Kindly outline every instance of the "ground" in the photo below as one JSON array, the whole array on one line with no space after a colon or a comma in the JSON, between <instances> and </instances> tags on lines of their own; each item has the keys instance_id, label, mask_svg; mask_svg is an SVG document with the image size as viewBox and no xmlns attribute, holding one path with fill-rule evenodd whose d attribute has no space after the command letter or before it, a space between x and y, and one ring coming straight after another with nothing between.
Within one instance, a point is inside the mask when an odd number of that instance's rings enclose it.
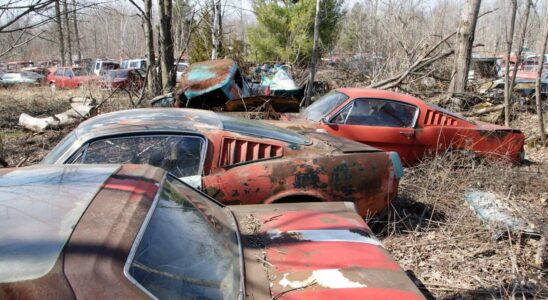
<instances>
[{"instance_id":1,"label":"ground","mask_svg":"<svg viewBox=\"0 0 548 300\"><path fill-rule=\"evenodd\" d=\"M440 157L406 170L406 175L401 183L398 198L394 201L387 217L369 220L369 223L382 240L383 244L426 294L437 298L454 299L530 297L548 298L546 239L548 219L548 148L538 145L537 120L533 113L524 111L512 122L512 126L523 130L527 137L526 158L530 161L527 165L519 167L489 163L480 163L462 157ZM38 133L28 132L17 125L19 115L24 112L37 116L47 116L64 111L70 107L69 102L70 97L89 95L90 91L58 91L54 93L45 88L0 89L0 139L0 153L10 166L24 166L38 163L56 143L75 126ZM470 191L485 191L494 193L514 216L522 220L540 236L515 232L500 236L501 230L481 221L464 201L464 194ZM120 94L109 97L108 93L92 91L92 96L100 101L107 100L98 113L133 107L126 95Z\"/></svg>"}]
</instances>

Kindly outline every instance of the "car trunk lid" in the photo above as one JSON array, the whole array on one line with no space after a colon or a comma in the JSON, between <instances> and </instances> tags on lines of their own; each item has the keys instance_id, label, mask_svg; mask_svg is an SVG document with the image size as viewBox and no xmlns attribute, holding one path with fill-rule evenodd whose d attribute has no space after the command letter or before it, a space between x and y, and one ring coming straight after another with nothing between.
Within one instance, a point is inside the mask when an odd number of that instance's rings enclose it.
<instances>
[{"instance_id":1,"label":"car trunk lid","mask_svg":"<svg viewBox=\"0 0 548 300\"><path fill-rule=\"evenodd\" d=\"M332 203L297 203L236 206L230 207L238 221L243 243L246 275L246 297L257 299L302 299L306 298L323 299L341 298L346 299L359 299L371 297L410 299L424 299L421 293L384 248L365 223L356 213L352 203L334 202Z\"/></svg>"}]
</instances>

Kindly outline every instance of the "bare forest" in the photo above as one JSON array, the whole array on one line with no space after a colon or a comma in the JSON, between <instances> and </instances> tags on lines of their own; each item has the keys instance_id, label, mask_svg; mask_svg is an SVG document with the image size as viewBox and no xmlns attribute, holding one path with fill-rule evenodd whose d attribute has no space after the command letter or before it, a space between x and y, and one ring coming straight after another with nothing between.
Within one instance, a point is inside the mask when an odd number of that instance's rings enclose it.
<instances>
[{"instance_id":1,"label":"bare forest","mask_svg":"<svg viewBox=\"0 0 548 300\"><path fill-rule=\"evenodd\" d=\"M397 150L383 148L384 142L372 145L402 157L405 170L394 198L383 212L362 217L390 254L426 299L548 299L548 146L546 128L548 121L548 0L96 0L0 0L0 168L23 168L39 164L62 139L86 119L116 111L148 108L167 100L171 109L198 108L265 122L284 122L287 129L338 135L328 130L350 120L342 108L336 118L326 112L307 128L287 115L302 113L335 91L389 91L424 102L429 111L444 115L442 130L456 122L469 122L467 127L502 131L498 138L513 134L521 136L510 143L522 143L513 159L494 160L476 155L475 143L465 150L450 146L439 152L441 134L432 142L437 148L411 163ZM229 62L239 87L236 97L231 98L222 74L206 78L211 87L191 83L196 74L208 77L208 63ZM414 130L404 142L414 145L424 131L417 125L429 116L417 111L413 124L398 133ZM316 280L270 297L274 299L309 288L320 289ZM256 258L269 273L277 266L264 254ZM282 74L292 87L275 91L275 79ZM355 133L341 136L363 143ZM198 87L210 93L198 97ZM208 98L222 103L204 104ZM379 129L377 136L390 136ZM341 114L345 122L336 123Z\"/></svg>"}]
</instances>

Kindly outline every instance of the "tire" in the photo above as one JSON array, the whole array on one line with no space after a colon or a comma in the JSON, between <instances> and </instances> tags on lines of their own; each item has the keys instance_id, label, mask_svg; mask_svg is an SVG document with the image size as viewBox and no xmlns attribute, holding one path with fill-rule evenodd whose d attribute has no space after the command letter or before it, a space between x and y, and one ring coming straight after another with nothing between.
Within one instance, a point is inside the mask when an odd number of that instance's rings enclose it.
<instances>
[{"instance_id":1,"label":"tire","mask_svg":"<svg viewBox=\"0 0 548 300\"><path fill-rule=\"evenodd\" d=\"M52 82L51 84L50 82L50 88L52 92L56 92L57 88L56 84Z\"/></svg>"}]
</instances>

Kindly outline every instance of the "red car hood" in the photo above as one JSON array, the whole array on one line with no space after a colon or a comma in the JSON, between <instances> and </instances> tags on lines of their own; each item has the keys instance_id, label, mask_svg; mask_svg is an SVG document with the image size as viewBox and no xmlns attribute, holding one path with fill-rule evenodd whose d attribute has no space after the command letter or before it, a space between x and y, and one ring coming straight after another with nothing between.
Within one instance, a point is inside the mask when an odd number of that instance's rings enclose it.
<instances>
[{"instance_id":1,"label":"red car hood","mask_svg":"<svg viewBox=\"0 0 548 300\"><path fill-rule=\"evenodd\" d=\"M230 207L238 221L243 243L246 275L246 298L261 299L424 299L421 293L384 248L365 223L355 212L352 203L334 202L332 203L297 203L262 205L250 205Z\"/></svg>"}]
</instances>

